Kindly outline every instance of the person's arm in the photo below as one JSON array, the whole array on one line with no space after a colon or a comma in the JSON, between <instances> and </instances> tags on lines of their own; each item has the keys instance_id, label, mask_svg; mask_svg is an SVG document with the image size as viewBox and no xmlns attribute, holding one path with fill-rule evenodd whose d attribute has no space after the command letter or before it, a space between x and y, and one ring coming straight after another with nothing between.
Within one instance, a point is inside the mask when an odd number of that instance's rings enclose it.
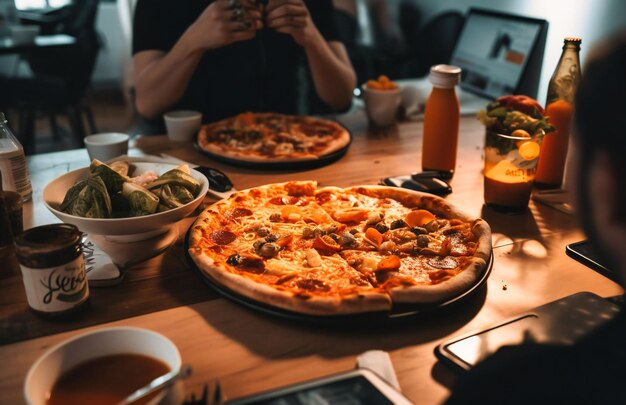
<instances>
[{"instance_id":1,"label":"person's arm","mask_svg":"<svg viewBox=\"0 0 626 405\"><path fill-rule=\"evenodd\" d=\"M291 35L296 42L304 48L312 74L316 91L322 100L335 109L342 110L350 106L353 92L356 82L356 76L343 44L338 41L326 41L313 22L306 6L301 0L270 0L266 8L266 25L278 32Z\"/></svg>"},{"instance_id":2,"label":"person's arm","mask_svg":"<svg viewBox=\"0 0 626 405\"><path fill-rule=\"evenodd\" d=\"M245 19L238 21L236 12L228 0L218 0L207 7L194 23L188 28L170 51L148 50L139 52L133 56L134 78L136 93L136 107L139 114L147 119L154 119L182 98L191 78L197 67L204 52L219 48L234 42L252 39L261 25L261 14L251 1L244 0L245 7Z\"/></svg>"}]
</instances>

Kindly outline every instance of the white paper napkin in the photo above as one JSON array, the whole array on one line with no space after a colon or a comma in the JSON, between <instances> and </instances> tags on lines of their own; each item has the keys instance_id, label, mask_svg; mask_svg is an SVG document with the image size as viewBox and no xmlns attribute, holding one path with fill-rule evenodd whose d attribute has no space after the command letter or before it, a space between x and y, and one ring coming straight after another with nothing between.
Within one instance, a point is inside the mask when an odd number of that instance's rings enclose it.
<instances>
[{"instance_id":1,"label":"white paper napkin","mask_svg":"<svg viewBox=\"0 0 626 405\"><path fill-rule=\"evenodd\" d=\"M365 352L357 357L357 367L371 370L378 375L390 385L400 391L400 386L392 363L389 355L387 352L380 350L371 350Z\"/></svg>"},{"instance_id":2,"label":"white paper napkin","mask_svg":"<svg viewBox=\"0 0 626 405\"><path fill-rule=\"evenodd\" d=\"M83 239L83 254L85 261L86 274L89 285L93 287L115 285L122 281L123 275L117 266L113 262L109 256L105 253L88 238L90 237L86 235Z\"/></svg>"}]
</instances>

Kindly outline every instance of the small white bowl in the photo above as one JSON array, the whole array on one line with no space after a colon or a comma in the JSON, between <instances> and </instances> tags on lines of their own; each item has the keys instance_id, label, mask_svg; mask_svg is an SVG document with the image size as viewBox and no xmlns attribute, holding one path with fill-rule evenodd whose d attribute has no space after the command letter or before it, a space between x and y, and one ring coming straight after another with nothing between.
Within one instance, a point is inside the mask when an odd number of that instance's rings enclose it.
<instances>
[{"instance_id":1,"label":"small white bowl","mask_svg":"<svg viewBox=\"0 0 626 405\"><path fill-rule=\"evenodd\" d=\"M362 87L362 95L365 105L366 113L370 121L375 125L381 127L386 127L392 125L396 122L399 107L402 101L401 92L402 90L398 87L394 89L380 90L369 88L365 83Z\"/></svg>"},{"instance_id":2,"label":"small white bowl","mask_svg":"<svg viewBox=\"0 0 626 405\"><path fill-rule=\"evenodd\" d=\"M174 371L179 371L181 367L181 358L177 347L166 337L156 332L150 330L132 327L117 327L101 329L72 338L53 347L46 352L32 365L27 374L24 384L24 397L27 404L32 405L43 405L47 403L47 397L54 384L61 375L81 363L100 357L116 354L141 354L161 360ZM181 403L173 397L182 396L181 387L162 392L150 403Z\"/></svg>"},{"instance_id":3,"label":"small white bowl","mask_svg":"<svg viewBox=\"0 0 626 405\"><path fill-rule=\"evenodd\" d=\"M12 25L10 27L11 37L15 45L20 45L31 44L35 42L35 40L41 28L37 25Z\"/></svg>"},{"instance_id":4,"label":"small white bowl","mask_svg":"<svg viewBox=\"0 0 626 405\"><path fill-rule=\"evenodd\" d=\"M84 142L88 152L90 160L97 159L101 161L106 161L128 153L129 135L122 133L101 133L89 135L84 138Z\"/></svg>"},{"instance_id":5,"label":"small white bowl","mask_svg":"<svg viewBox=\"0 0 626 405\"><path fill-rule=\"evenodd\" d=\"M178 111L169 111L163 115L168 136L171 141L182 142L191 141L194 135L200 128L202 121L202 114L197 111L182 110Z\"/></svg>"},{"instance_id":6,"label":"small white bowl","mask_svg":"<svg viewBox=\"0 0 626 405\"><path fill-rule=\"evenodd\" d=\"M111 236L124 236L123 241L140 241L164 233L173 225L193 212L203 201L209 186L208 179L202 174L194 169L190 170L190 175L201 183L201 189L195 199L183 206L166 211L143 216L122 218L87 218L71 215L58 210L69 188L79 181L88 177L90 168L86 167L65 174L47 184L43 191L43 201L47 208L61 221L75 225L82 231L89 234L109 236L112 240ZM131 163L135 168L133 176L152 171L160 175L178 166L177 164L138 162Z\"/></svg>"}]
</instances>

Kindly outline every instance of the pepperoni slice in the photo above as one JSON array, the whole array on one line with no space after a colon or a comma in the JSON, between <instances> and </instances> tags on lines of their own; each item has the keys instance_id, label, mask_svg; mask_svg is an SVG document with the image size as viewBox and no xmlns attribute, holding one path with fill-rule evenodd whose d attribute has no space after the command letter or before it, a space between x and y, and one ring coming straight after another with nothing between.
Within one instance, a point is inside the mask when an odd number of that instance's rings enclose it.
<instances>
[{"instance_id":1,"label":"pepperoni slice","mask_svg":"<svg viewBox=\"0 0 626 405\"><path fill-rule=\"evenodd\" d=\"M238 207L231 210L229 211L224 215L228 218L232 220L241 217L250 216L254 213L252 211L246 208L242 208Z\"/></svg>"},{"instance_id":2,"label":"pepperoni slice","mask_svg":"<svg viewBox=\"0 0 626 405\"><path fill-rule=\"evenodd\" d=\"M261 274L265 271L263 260L259 258L244 257L236 268L243 271L250 273L257 274Z\"/></svg>"},{"instance_id":3,"label":"pepperoni slice","mask_svg":"<svg viewBox=\"0 0 626 405\"><path fill-rule=\"evenodd\" d=\"M296 281L296 285L300 288L308 291L319 292L328 292L331 288L321 280L313 279L306 279L302 280Z\"/></svg>"},{"instance_id":4,"label":"pepperoni slice","mask_svg":"<svg viewBox=\"0 0 626 405\"><path fill-rule=\"evenodd\" d=\"M453 269L457 268L458 262L452 257L449 256L445 257L437 257L431 258L427 260L427 264L435 268L442 269Z\"/></svg>"},{"instance_id":5,"label":"pepperoni slice","mask_svg":"<svg viewBox=\"0 0 626 405\"><path fill-rule=\"evenodd\" d=\"M209 236L211 240L215 243L219 245L226 245L232 242L236 239L236 235L228 230L221 229L211 232Z\"/></svg>"}]
</instances>

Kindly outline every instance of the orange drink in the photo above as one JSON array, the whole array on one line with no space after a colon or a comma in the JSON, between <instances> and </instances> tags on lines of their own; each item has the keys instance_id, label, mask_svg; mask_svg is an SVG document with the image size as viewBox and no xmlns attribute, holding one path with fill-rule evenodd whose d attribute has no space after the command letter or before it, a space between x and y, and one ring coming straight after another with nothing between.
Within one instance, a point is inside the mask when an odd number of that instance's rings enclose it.
<instances>
[{"instance_id":1,"label":"orange drink","mask_svg":"<svg viewBox=\"0 0 626 405\"><path fill-rule=\"evenodd\" d=\"M538 186L551 187L559 187L562 182L567 153L570 130L570 124L573 112L573 105L567 101L559 99L546 106L546 114L550 123L556 128L556 131L551 133L544 139L535 180Z\"/></svg>"},{"instance_id":2,"label":"orange drink","mask_svg":"<svg viewBox=\"0 0 626 405\"><path fill-rule=\"evenodd\" d=\"M540 131L531 137L520 137L505 135L487 131L486 138L484 176L484 196L486 204L498 210L509 212L522 212L527 208L535 178L536 167L541 149L541 145L544 133Z\"/></svg>"}]
</instances>

